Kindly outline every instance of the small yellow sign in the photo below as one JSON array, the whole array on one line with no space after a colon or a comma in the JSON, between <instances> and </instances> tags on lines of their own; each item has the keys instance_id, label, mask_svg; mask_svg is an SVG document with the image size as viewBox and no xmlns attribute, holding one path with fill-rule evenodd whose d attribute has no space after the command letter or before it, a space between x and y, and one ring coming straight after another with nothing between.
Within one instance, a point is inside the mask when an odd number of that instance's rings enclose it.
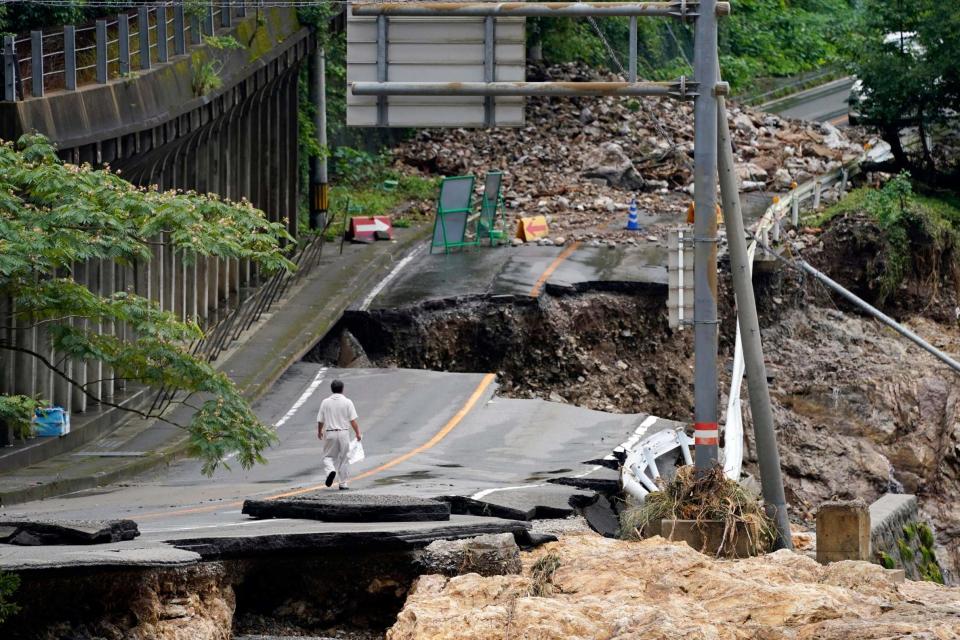
<instances>
[{"instance_id":1,"label":"small yellow sign","mask_svg":"<svg viewBox=\"0 0 960 640\"><path fill-rule=\"evenodd\" d=\"M516 237L526 242L536 240L547 236L549 232L547 222L545 216L539 216L520 218L518 222Z\"/></svg>"}]
</instances>

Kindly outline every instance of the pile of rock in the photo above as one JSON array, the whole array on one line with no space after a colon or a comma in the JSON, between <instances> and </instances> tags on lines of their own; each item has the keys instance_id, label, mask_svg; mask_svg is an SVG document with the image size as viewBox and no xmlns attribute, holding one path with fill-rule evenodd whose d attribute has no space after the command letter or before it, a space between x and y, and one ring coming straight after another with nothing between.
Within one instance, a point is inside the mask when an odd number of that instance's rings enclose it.
<instances>
[{"instance_id":1,"label":"pile of rock","mask_svg":"<svg viewBox=\"0 0 960 640\"><path fill-rule=\"evenodd\" d=\"M482 174L491 169L506 172L505 202L510 215L548 215L554 232L576 239L631 237L620 232L630 202L635 198L642 216L668 216L664 222L681 222L692 194L694 133L693 103L667 98L528 98L525 128L425 130L395 150L395 158L401 165L443 175ZM832 170L862 154L863 148L831 125L792 120L732 105L729 109L739 180L743 190L786 191L791 185ZM616 77L575 63L527 73L555 80L614 81Z\"/></svg>"}]
</instances>

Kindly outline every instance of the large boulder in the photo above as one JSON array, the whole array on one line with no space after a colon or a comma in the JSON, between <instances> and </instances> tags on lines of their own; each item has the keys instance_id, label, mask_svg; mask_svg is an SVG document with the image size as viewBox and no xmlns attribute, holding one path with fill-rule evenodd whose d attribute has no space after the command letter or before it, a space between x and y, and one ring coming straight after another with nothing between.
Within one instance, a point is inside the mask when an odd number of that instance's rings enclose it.
<instances>
[{"instance_id":1,"label":"large boulder","mask_svg":"<svg viewBox=\"0 0 960 640\"><path fill-rule=\"evenodd\" d=\"M585 178L604 179L609 186L630 191L642 189L645 183L629 158L618 143L612 142L607 142L585 154L582 164L582 174Z\"/></svg>"},{"instance_id":2,"label":"large boulder","mask_svg":"<svg viewBox=\"0 0 960 640\"><path fill-rule=\"evenodd\" d=\"M512 533L488 534L461 540L442 540L434 541L418 553L417 563L422 573L452 576L473 573L485 576L519 574L522 569L520 551Z\"/></svg>"}]
</instances>

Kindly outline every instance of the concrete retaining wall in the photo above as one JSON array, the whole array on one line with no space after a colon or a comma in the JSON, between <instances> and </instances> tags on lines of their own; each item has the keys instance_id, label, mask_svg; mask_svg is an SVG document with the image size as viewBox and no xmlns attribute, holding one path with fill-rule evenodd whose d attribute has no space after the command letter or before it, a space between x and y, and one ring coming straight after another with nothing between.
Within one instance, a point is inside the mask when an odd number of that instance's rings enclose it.
<instances>
[{"instance_id":1,"label":"concrete retaining wall","mask_svg":"<svg viewBox=\"0 0 960 640\"><path fill-rule=\"evenodd\" d=\"M937 559L933 529L920 515L916 496L901 494L886 494L870 506L871 536L871 548L873 559L887 568L902 568L909 579L942 582L949 576L944 576L942 568Z\"/></svg>"}]
</instances>

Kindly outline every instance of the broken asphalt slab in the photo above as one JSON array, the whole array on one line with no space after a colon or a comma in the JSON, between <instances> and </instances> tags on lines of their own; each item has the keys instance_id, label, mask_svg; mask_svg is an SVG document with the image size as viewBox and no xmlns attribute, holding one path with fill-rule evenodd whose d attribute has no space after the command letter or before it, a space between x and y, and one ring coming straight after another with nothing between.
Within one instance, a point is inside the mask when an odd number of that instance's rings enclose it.
<instances>
[{"instance_id":1,"label":"broken asphalt slab","mask_svg":"<svg viewBox=\"0 0 960 640\"><path fill-rule=\"evenodd\" d=\"M550 271L543 284L549 287L573 288L590 283L633 283L664 286L667 282L667 249L658 245L650 245L616 248L581 246L563 256L566 247L550 246L535 246L486 248L449 254L421 252L373 302L372 308L386 309L402 307L428 300L480 294L529 296L546 272Z\"/></svg>"},{"instance_id":2,"label":"broken asphalt slab","mask_svg":"<svg viewBox=\"0 0 960 640\"><path fill-rule=\"evenodd\" d=\"M242 526L211 529L203 526L146 533L142 539L94 546L82 545L28 547L0 544L0 571L63 570L81 568L182 566L213 560L316 552L326 549L333 551L366 548L381 550L422 548L436 540L453 540L493 533L512 533L521 546L539 541L536 536L531 537L528 522L454 515L448 522L371 523L330 523L307 520L252 520Z\"/></svg>"},{"instance_id":3,"label":"broken asphalt slab","mask_svg":"<svg viewBox=\"0 0 960 640\"><path fill-rule=\"evenodd\" d=\"M0 519L0 543L23 546L68 545L92 545L131 540L140 535L137 524L131 520L82 521L76 520L38 520L19 518L17 519Z\"/></svg>"},{"instance_id":4,"label":"broken asphalt slab","mask_svg":"<svg viewBox=\"0 0 960 640\"><path fill-rule=\"evenodd\" d=\"M294 497L269 500L245 500L241 513L260 519L271 518L292 518L318 520L329 522L399 522L422 521L449 521L451 512L450 506L444 502L411 496L376 494L333 493L322 491L317 491Z\"/></svg>"}]
</instances>

